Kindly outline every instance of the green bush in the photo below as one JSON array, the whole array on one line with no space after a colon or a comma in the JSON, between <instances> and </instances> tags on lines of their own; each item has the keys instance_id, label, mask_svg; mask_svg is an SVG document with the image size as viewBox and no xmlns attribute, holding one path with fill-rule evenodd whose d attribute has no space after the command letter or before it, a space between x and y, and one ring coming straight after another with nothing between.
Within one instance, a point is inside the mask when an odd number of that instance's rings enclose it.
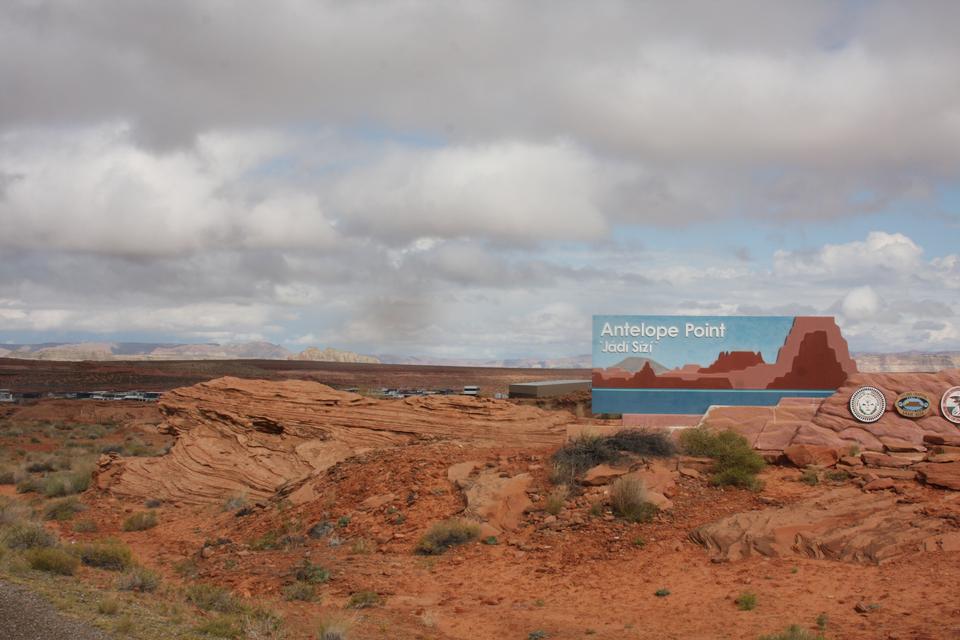
<instances>
[{"instance_id":1,"label":"green bush","mask_svg":"<svg viewBox=\"0 0 960 640\"><path fill-rule=\"evenodd\" d=\"M242 605L230 591L222 587L201 583L188 586L186 593L186 600L201 609L208 611L214 611L222 613L235 613L242 610Z\"/></svg>"},{"instance_id":2,"label":"green bush","mask_svg":"<svg viewBox=\"0 0 960 640\"><path fill-rule=\"evenodd\" d=\"M480 529L477 524L457 519L451 519L446 521L435 523L419 541L414 549L417 553L423 555L438 555L443 553L452 546L463 544L476 539L479 535Z\"/></svg>"},{"instance_id":3,"label":"green bush","mask_svg":"<svg viewBox=\"0 0 960 640\"><path fill-rule=\"evenodd\" d=\"M16 485L16 469L8 466L2 466L0 469L0 485Z\"/></svg>"},{"instance_id":4,"label":"green bush","mask_svg":"<svg viewBox=\"0 0 960 640\"><path fill-rule=\"evenodd\" d=\"M143 567L135 567L120 576L117 581L117 589L122 591L147 592L154 592L159 585L160 579L157 573Z\"/></svg>"},{"instance_id":5,"label":"green bush","mask_svg":"<svg viewBox=\"0 0 960 640\"><path fill-rule=\"evenodd\" d=\"M735 486L757 490L761 486L756 476L765 466L763 458L752 449L746 439L733 431L713 432L703 427L685 430L680 435L681 446L689 455L711 457L717 462L711 480L712 484Z\"/></svg>"},{"instance_id":6,"label":"green bush","mask_svg":"<svg viewBox=\"0 0 960 640\"><path fill-rule=\"evenodd\" d=\"M738 608L743 611L748 611L753 610L756 606L756 595L751 592L743 592L736 598L735 602Z\"/></svg>"},{"instance_id":7,"label":"green bush","mask_svg":"<svg viewBox=\"0 0 960 640\"><path fill-rule=\"evenodd\" d=\"M316 595L314 586L310 583L298 581L285 586L283 589L283 596L285 600L292 601L303 601L308 602L314 600Z\"/></svg>"},{"instance_id":8,"label":"green bush","mask_svg":"<svg viewBox=\"0 0 960 640\"><path fill-rule=\"evenodd\" d=\"M41 525L32 523L13 525L3 536L3 541L6 546L11 549L21 549L46 548L57 546L57 537Z\"/></svg>"},{"instance_id":9,"label":"green bush","mask_svg":"<svg viewBox=\"0 0 960 640\"><path fill-rule=\"evenodd\" d=\"M44 511L44 518L48 520L54 520L61 521L70 520L75 515L85 510L86 506L81 503L74 497L70 497L52 501L45 506Z\"/></svg>"},{"instance_id":10,"label":"green bush","mask_svg":"<svg viewBox=\"0 0 960 640\"><path fill-rule=\"evenodd\" d=\"M299 581L311 584L318 584L327 582L330 577L330 573L327 569L320 565L311 563L305 559L303 563L295 572L295 578Z\"/></svg>"},{"instance_id":11,"label":"green bush","mask_svg":"<svg viewBox=\"0 0 960 640\"><path fill-rule=\"evenodd\" d=\"M129 548L118 542L110 541L76 545L71 548L71 552L78 556L84 565L113 571L123 571L133 566L133 557Z\"/></svg>"},{"instance_id":12,"label":"green bush","mask_svg":"<svg viewBox=\"0 0 960 640\"><path fill-rule=\"evenodd\" d=\"M42 491L46 497L61 497L83 492L90 486L92 470L85 468L85 469L69 472L63 472L51 475L44 479L42 487Z\"/></svg>"},{"instance_id":13,"label":"green bush","mask_svg":"<svg viewBox=\"0 0 960 640\"><path fill-rule=\"evenodd\" d=\"M650 502L643 482L637 478L629 476L624 476L616 480L611 487L610 492L611 506L615 514L631 522L649 522L656 515L658 508Z\"/></svg>"},{"instance_id":14,"label":"green bush","mask_svg":"<svg viewBox=\"0 0 960 640\"><path fill-rule=\"evenodd\" d=\"M240 625L233 619L226 617L219 617L204 622L195 628L196 632L204 635L218 638L235 639L243 638L243 631Z\"/></svg>"},{"instance_id":15,"label":"green bush","mask_svg":"<svg viewBox=\"0 0 960 640\"><path fill-rule=\"evenodd\" d=\"M44 482L43 478L33 476L29 476L22 479L16 483L16 493L38 493L42 491L44 486Z\"/></svg>"},{"instance_id":16,"label":"green bush","mask_svg":"<svg viewBox=\"0 0 960 640\"><path fill-rule=\"evenodd\" d=\"M48 547L46 548L32 548L25 552L25 557L31 568L37 570L60 575L73 575L78 567L79 562L76 558L60 548L56 547Z\"/></svg>"},{"instance_id":17,"label":"green bush","mask_svg":"<svg viewBox=\"0 0 960 640\"><path fill-rule=\"evenodd\" d=\"M820 482L819 472L815 469L805 469L799 481L811 486L817 486Z\"/></svg>"},{"instance_id":18,"label":"green bush","mask_svg":"<svg viewBox=\"0 0 960 640\"><path fill-rule=\"evenodd\" d=\"M352 594L348 602L347 607L353 609L360 609L376 607L382 605L382 598L378 593L371 591L361 591Z\"/></svg>"},{"instance_id":19,"label":"green bush","mask_svg":"<svg viewBox=\"0 0 960 640\"><path fill-rule=\"evenodd\" d=\"M759 640L822 640L822 635L816 635L809 631L804 629L797 625L792 625L782 632L770 635L761 636Z\"/></svg>"},{"instance_id":20,"label":"green bush","mask_svg":"<svg viewBox=\"0 0 960 640\"><path fill-rule=\"evenodd\" d=\"M158 525L157 514L153 511L139 512L132 515L125 519L122 527L124 531L141 531L150 529Z\"/></svg>"}]
</instances>

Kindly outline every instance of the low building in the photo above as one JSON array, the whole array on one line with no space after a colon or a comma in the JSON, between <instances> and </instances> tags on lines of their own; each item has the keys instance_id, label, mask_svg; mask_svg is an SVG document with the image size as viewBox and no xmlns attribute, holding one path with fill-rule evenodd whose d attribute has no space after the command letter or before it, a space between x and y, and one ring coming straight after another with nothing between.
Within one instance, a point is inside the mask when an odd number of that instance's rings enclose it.
<instances>
[{"instance_id":1,"label":"low building","mask_svg":"<svg viewBox=\"0 0 960 640\"><path fill-rule=\"evenodd\" d=\"M8 390L4 389L0 389L0 402L13 403L15 399L12 393Z\"/></svg>"},{"instance_id":2,"label":"low building","mask_svg":"<svg viewBox=\"0 0 960 640\"><path fill-rule=\"evenodd\" d=\"M468 385L463 387L462 395L478 396L480 392L480 387L475 385Z\"/></svg>"},{"instance_id":3,"label":"low building","mask_svg":"<svg viewBox=\"0 0 960 640\"><path fill-rule=\"evenodd\" d=\"M591 380L549 380L510 384L509 389L509 398L539 398L563 396L574 392L591 390Z\"/></svg>"}]
</instances>

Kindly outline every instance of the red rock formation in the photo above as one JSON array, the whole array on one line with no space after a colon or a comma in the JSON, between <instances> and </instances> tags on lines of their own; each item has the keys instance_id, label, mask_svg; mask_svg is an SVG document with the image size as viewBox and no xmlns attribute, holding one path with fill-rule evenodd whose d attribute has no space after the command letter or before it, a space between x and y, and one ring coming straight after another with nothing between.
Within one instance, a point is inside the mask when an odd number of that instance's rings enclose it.
<instances>
[{"instance_id":1,"label":"red rock formation","mask_svg":"<svg viewBox=\"0 0 960 640\"><path fill-rule=\"evenodd\" d=\"M827 331L816 331L804 335L797 352L787 373L776 378L767 385L767 389L835 389L842 385L853 371L845 371L834 348L830 347Z\"/></svg>"},{"instance_id":2,"label":"red rock formation","mask_svg":"<svg viewBox=\"0 0 960 640\"><path fill-rule=\"evenodd\" d=\"M325 469L361 451L399 445L427 436L466 440L482 445L542 447L561 443L574 416L564 411L548 411L503 401L463 396L432 396L399 400L377 400L337 390L315 382L246 380L228 377L174 390L165 394L159 404L166 421L160 427L178 438L170 453L162 457L114 460L104 459L96 486L123 495L195 503L218 502L233 494L243 493L255 500L271 496L278 488Z\"/></svg>"},{"instance_id":3,"label":"red rock formation","mask_svg":"<svg viewBox=\"0 0 960 640\"><path fill-rule=\"evenodd\" d=\"M708 367L698 369L698 373L704 374L725 373L741 370L764 363L761 352L739 351L731 351L729 352L721 352L716 360Z\"/></svg>"}]
</instances>

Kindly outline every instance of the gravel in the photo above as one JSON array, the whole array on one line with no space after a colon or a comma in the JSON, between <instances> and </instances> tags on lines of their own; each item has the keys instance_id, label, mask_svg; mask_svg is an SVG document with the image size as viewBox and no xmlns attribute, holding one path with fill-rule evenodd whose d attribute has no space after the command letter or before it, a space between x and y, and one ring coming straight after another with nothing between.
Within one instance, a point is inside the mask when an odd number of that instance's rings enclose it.
<instances>
[{"instance_id":1,"label":"gravel","mask_svg":"<svg viewBox=\"0 0 960 640\"><path fill-rule=\"evenodd\" d=\"M0 633L5 640L108 640L109 636L81 622L71 619L57 612L52 605L40 596L21 587L0 580Z\"/></svg>"}]
</instances>

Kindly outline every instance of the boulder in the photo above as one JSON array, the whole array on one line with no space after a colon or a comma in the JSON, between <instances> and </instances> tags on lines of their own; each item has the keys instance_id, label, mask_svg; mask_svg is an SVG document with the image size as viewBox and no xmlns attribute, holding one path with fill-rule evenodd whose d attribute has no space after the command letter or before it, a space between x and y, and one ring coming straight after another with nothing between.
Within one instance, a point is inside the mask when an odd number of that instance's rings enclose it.
<instances>
[{"instance_id":1,"label":"boulder","mask_svg":"<svg viewBox=\"0 0 960 640\"><path fill-rule=\"evenodd\" d=\"M948 463L924 463L916 465L916 469L921 480L927 484L943 488L960 491L960 462L950 462Z\"/></svg>"},{"instance_id":2,"label":"boulder","mask_svg":"<svg viewBox=\"0 0 960 640\"><path fill-rule=\"evenodd\" d=\"M628 473L629 469L620 467L616 467L605 464L600 464L588 470L582 478L581 483L587 486L599 486L608 484L617 478Z\"/></svg>"},{"instance_id":3,"label":"boulder","mask_svg":"<svg viewBox=\"0 0 960 640\"><path fill-rule=\"evenodd\" d=\"M367 510L375 510L395 500L396 498L395 494L390 493L370 497L360 503L360 508Z\"/></svg>"},{"instance_id":4,"label":"boulder","mask_svg":"<svg viewBox=\"0 0 960 640\"><path fill-rule=\"evenodd\" d=\"M448 480L454 484L459 488L463 488L468 478L474 470L483 466L481 462L471 460L451 465L448 469L447 474Z\"/></svg>"},{"instance_id":5,"label":"boulder","mask_svg":"<svg viewBox=\"0 0 960 640\"><path fill-rule=\"evenodd\" d=\"M864 452L861 457L865 464L869 466L895 468L905 468L910 466L917 461L906 457L896 456L872 452Z\"/></svg>"},{"instance_id":6,"label":"boulder","mask_svg":"<svg viewBox=\"0 0 960 640\"><path fill-rule=\"evenodd\" d=\"M941 463L960 462L960 453L943 453L939 454L935 453L928 453L926 459L927 461L935 463Z\"/></svg>"},{"instance_id":7,"label":"boulder","mask_svg":"<svg viewBox=\"0 0 960 640\"><path fill-rule=\"evenodd\" d=\"M833 466L839 459L839 454L836 448L825 446L818 446L803 444L793 444L784 449L783 453L790 462L796 466L802 468L812 465L826 467Z\"/></svg>"},{"instance_id":8,"label":"boulder","mask_svg":"<svg viewBox=\"0 0 960 640\"><path fill-rule=\"evenodd\" d=\"M928 449L920 443L918 443L891 437L884 436L879 439L887 450L893 452L924 452Z\"/></svg>"},{"instance_id":9,"label":"boulder","mask_svg":"<svg viewBox=\"0 0 960 640\"><path fill-rule=\"evenodd\" d=\"M654 460L646 467L630 473L627 475L639 479L648 490L661 493L668 497L675 495L678 472L673 469L664 462L659 460Z\"/></svg>"},{"instance_id":10,"label":"boulder","mask_svg":"<svg viewBox=\"0 0 960 640\"><path fill-rule=\"evenodd\" d=\"M534 478L526 472L512 477L503 477L497 470L489 469L482 472L472 479L464 491L467 501L466 515L487 523L502 531L513 531L520 525L524 512L533 504L526 493Z\"/></svg>"},{"instance_id":11,"label":"boulder","mask_svg":"<svg viewBox=\"0 0 960 640\"><path fill-rule=\"evenodd\" d=\"M877 491L891 489L895 487L895 482L889 478L878 478L867 483L862 487L864 491Z\"/></svg>"},{"instance_id":12,"label":"boulder","mask_svg":"<svg viewBox=\"0 0 960 640\"><path fill-rule=\"evenodd\" d=\"M647 490L647 501L657 507L658 509L666 511L672 509L673 502L660 492Z\"/></svg>"},{"instance_id":13,"label":"boulder","mask_svg":"<svg viewBox=\"0 0 960 640\"><path fill-rule=\"evenodd\" d=\"M839 459L838 464L845 466L856 467L862 466L863 464L862 458L859 456L844 456Z\"/></svg>"}]
</instances>

